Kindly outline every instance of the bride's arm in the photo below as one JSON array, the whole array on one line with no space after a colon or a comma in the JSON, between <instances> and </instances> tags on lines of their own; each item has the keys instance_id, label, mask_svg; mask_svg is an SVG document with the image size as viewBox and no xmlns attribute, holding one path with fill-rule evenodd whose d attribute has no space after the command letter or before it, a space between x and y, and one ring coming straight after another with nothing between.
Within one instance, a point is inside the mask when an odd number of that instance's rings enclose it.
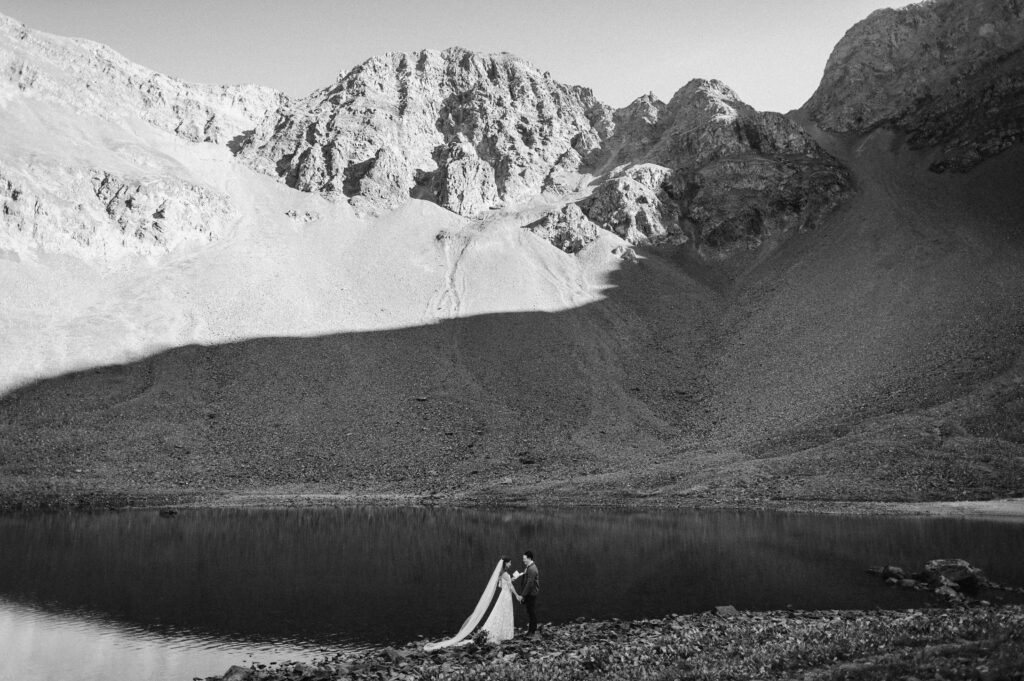
<instances>
[{"instance_id":1,"label":"bride's arm","mask_svg":"<svg viewBox=\"0 0 1024 681\"><path fill-rule=\"evenodd\" d=\"M512 580L512 576L507 573L503 573L500 580L502 588L507 588L513 595L517 600L521 600L519 595L514 588L514 584Z\"/></svg>"},{"instance_id":2,"label":"bride's arm","mask_svg":"<svg viewBox=\"0 0 1024 681\"><path fill-rule=\"evenodd\" d=\"M518 592L516 590L514 586L514 582L513 582L511 577L506 575L507 577L507 585L516 600L521 601L522 599Z\"/></svg>"}]
</instances>

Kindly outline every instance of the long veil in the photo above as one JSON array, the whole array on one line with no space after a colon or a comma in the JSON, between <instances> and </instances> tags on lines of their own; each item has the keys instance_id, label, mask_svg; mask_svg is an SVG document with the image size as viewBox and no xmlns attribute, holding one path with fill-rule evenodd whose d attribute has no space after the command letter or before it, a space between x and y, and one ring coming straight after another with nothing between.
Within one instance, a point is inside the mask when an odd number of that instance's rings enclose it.
<instances>
[{"instance_id":1,"label":"long veil","mask_svg":"<svg viewBox=\"0 0 1024 681\"><path fill-rule=\"evenodd\" d=\"M443 648L457 645L463 642L480 623L483 619L494 598L496 586L503 567L503 562L499 560L488 581L483 593L471 615L463 624L455 636L442 641L425 645L424 650L428 652Z\"/></svg>"}]
</instances>

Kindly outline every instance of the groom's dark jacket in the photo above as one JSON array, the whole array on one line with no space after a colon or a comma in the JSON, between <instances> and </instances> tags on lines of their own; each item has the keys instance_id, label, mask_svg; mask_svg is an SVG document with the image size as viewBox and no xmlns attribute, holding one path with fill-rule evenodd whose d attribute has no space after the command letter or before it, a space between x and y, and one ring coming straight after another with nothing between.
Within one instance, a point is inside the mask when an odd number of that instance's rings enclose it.
<instances>
[{"instance_id":1,"label":"groom's dark jacket","mask_svg":"<svg viewBox=\"0 0 1024 681\"><path fill-rule=\"evenodd\" d=\"M531 563L526 569L523 579L523 586L521 594L523 598L530 596L536 596L539 591L539 571L535 563Z\"/></svg>"}]
</instances>

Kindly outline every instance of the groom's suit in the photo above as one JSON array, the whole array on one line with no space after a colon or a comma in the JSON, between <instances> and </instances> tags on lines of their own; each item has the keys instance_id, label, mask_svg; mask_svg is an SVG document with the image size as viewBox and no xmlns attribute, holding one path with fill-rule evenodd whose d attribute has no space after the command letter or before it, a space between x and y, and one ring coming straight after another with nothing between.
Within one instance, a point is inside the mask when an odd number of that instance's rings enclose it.
<instances>
[{"instance_id":1,"label":"groom's suit","mask_svg":"<svg viewBox=\"0 0 1024 681\"><path fill-rule=\"evenodd\" d=\"M536 598L540 588L539 579L539 570L535 563L530 563L522 577L523 585L521 591L522 600L528 615L529 621L528 634L534 634L537 628L536 607Z\"/></svg>"}]
</instances>

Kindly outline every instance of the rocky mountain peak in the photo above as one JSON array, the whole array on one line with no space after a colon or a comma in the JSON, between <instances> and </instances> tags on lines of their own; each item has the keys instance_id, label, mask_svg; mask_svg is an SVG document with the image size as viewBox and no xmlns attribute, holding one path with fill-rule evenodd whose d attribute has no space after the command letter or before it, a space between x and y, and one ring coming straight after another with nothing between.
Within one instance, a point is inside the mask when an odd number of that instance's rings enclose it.
<instances>
[{"instance_id":1,"label":"rocky mountain peak","mask_svg":"<svg viewBox=\"0 0 1024 681\"><path fill-rule=\"evenodd\" d=\"M620 119L624 121L638 121L650 124L656 124L666 108L665 104L652 93L648 93L639 97L625 107L614 112L617 128Z\"/></svg>"},{"instance_id":2,"label":"rocky mountain peak","mask_svg":"<svg viewBox=\"0 0 1024 681\"><path fill-rule=\"evenodd\" d=\"M613 113L614 132L606 143L606 165L614 167L590 195L578 202L583 219L574 212L556 211L530 226L553 243L575 249L596 237L593 225L612 231L632 243L689 243L701 255L718 260L784 237L787 233L815 227L849 193L850 183L848 171L816 144L797 124L778 113L758 112L721 81L695 78L678 90L667 104L648 94Z\"/></svg>"},{"instance_id":3,"label":"rocky mountain peak","mask_svg":"<svg viewBox=\"0 0 1024 681\"><path fill-rule=\"evenodd\" d=\"M664 130L665 126L664 118L666 110L666 104L656 97L652 92L638 98L625 107L613 112L614 132L619 154L629 157L635 156L649 149L657 140Z\"/></svg>"},{"instance_id":4,"label":"rocky mountain peak","mask_svg":"<svg viewBox=\"0 0 1024 681\"><path fill-rule=\"evenodd\" d=\"M720 127L729 125L742 115L749 118L757 116L753 108L741 101L734 91L719 80L693 79L677 91L666 105L652 94L644 95L613 114L615 125L615 136L620 145L620 154L636 155L650 152L654 145L663 141L669 131L674 138L711 127Z\"/></svg>"},{"instance_id":5,"label":"rocky mountain peak","mask_svg":"<svg viewBox=\"0 0 1024 681\"><path fill-rule=\"evenodd\" d=\"M841 132L865 132L883 126L905 133L912 148L939 147L933 170L967 169L1024 137L1024 124L1019 114L1024 98L1024 4L1019 0L932 0L897 9L878 10L851 28L836 46L827 63L820 86L802 109L825 130Z\"/></svg>"},{"instance_id":6,"label":"rocky mountain peak","mask_svg":"<svg viewBox=\"0 0 1024 681\"><path fill-rule=\"evenodd\" d=\"M277 116L256 129L244 145L240 155L261 171L280 176L290 186L336 198L347 197L356 205L370 211L386 209L408 200L410 194L434 200L459 214L471 214L539 193L556 165L578 167L583 157L597 148L611 126L610 113L587 88L564 86L525 61L509 54L481 54L460 48L387 54L368 60L339 77L335 84L281 110ZM393 173L397 181L385 192L379 180L381 174ZM378 165L381 152L390 160L386 173Z\"/></svg>"},{"instance_id":7,"label":"rocky mountain peak","mask_svg":"<svg viewBox=\"0 0 1024 681\"><path fill-rule=\"evenodd\" d=\"M683 86L666 105L649 93L615 113L595 99L590 89L564 85L522 59L509 54L482 54L459 48L381 55L341 75L334 84L292 103L264 121L243 144L239 155L254 167L298 189L349 202L368 214L396 207L412 197L429 200L462 215L473 215L501 206L514 205L546 192L554 196L581 192L580 175L606 173L574 210L558 210L530 226L560 247L576 251L597 236L596 228L612 230L630 242L689 241L730 253L738 241L754 247L770 234L814 224L807 207L816 215L839 200L848 184L845 172L796 125L778 114L759 114L721 81L696 79ZM738 177L747 171L765 176L763 185L736 198L735 184L752 186ZM820 202L815 197L823 191L829 196Z\"/></svg>"},{"instance_id":8,"label":"rocky mountain peak","mask_svg":"<svg viewBox=\"0 0 1024 681\"><path fill-rule=\"evenodd\" d=\"M743 102L734 90L719 80L693 79L677 91L670 100L667 107L670 112L694 110L703 111L713 119L723 122L727 122L735 119L740 109L751 112L753 108Z\"/></svg>"}]
</instances>

